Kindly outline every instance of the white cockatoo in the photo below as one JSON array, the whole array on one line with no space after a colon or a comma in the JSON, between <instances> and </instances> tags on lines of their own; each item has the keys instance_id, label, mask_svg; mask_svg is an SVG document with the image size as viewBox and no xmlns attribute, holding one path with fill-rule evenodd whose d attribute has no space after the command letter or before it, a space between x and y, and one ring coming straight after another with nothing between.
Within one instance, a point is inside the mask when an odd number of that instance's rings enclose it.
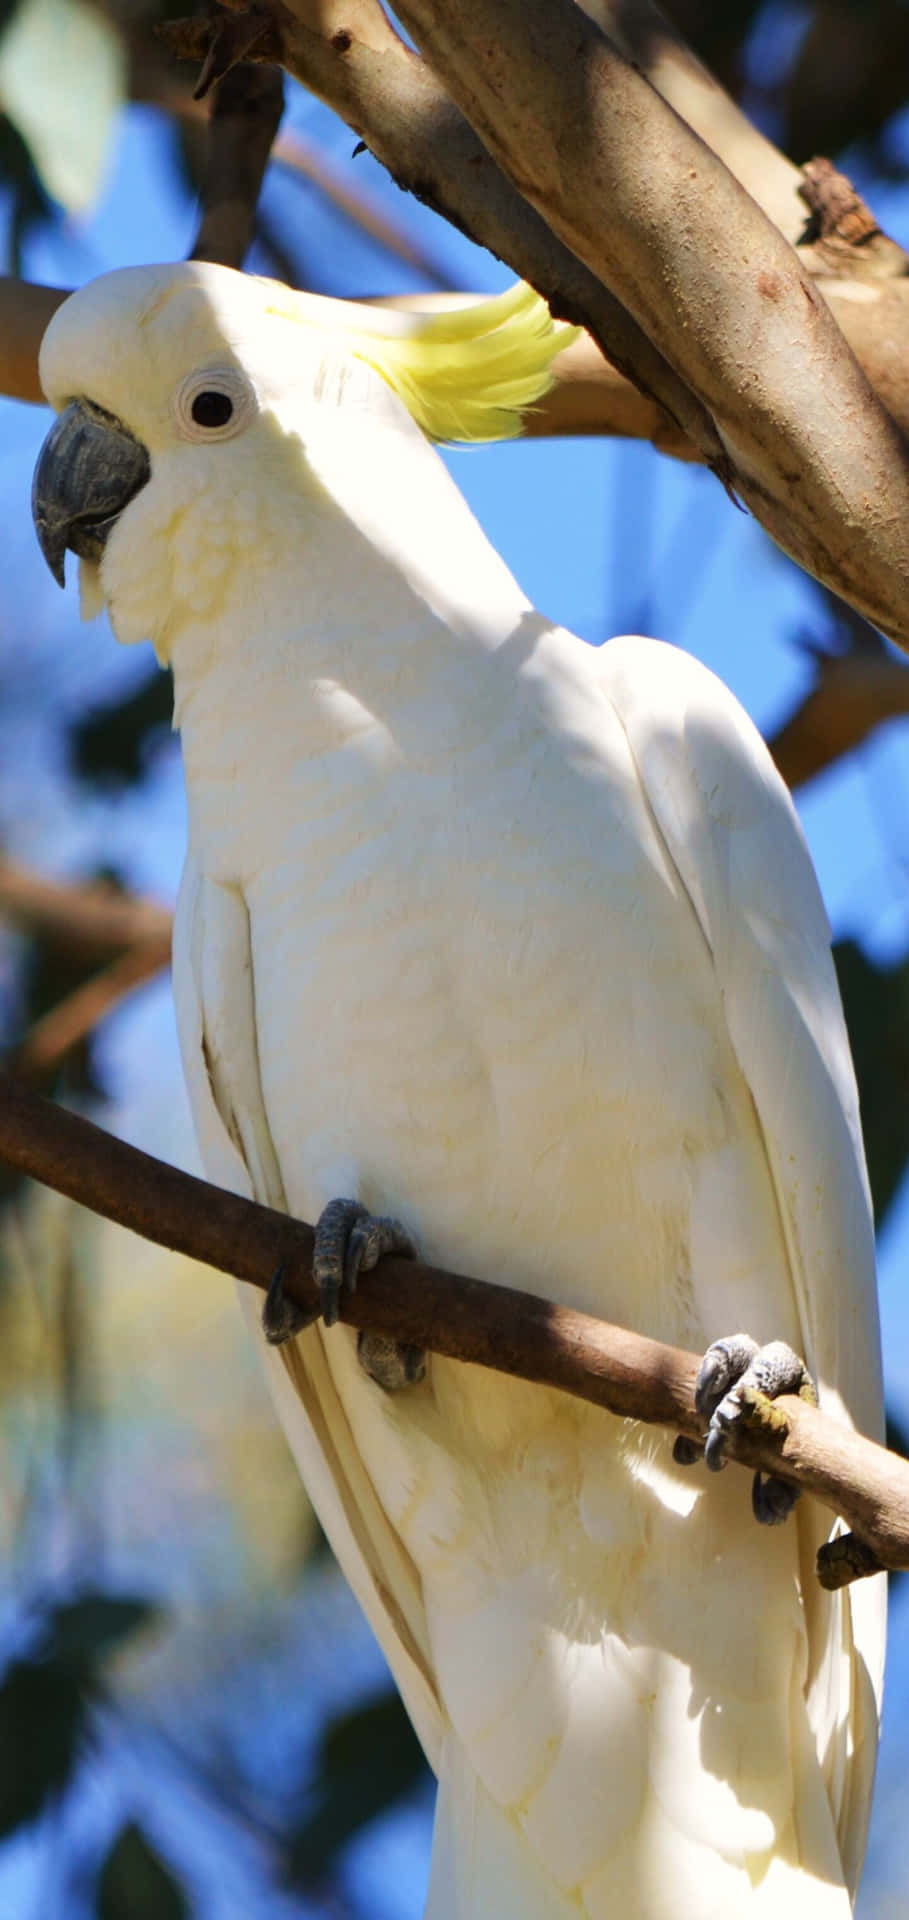
<instances>
[{"instance_id":1,"label":"white cockatoo","mask_svg":"<svg viewBox=\"0 0 909 1920\"><path fill-rule=\"evenodd\" d=\"M456 315L405 317L303 295L208 264L114 272L73 295L53 318L40 355L44 391L58 415L35 470L35 522L59 579L67 545L81 555L86 602L106 601L119 640L148 638L173 671L188 795L189 846L175 938L174 981L185 1070L204 1164L214 1181L320 1223L319 1270L330 1321L346 1264L410 1240L429 1262L552 1297L666 1341L700 1349L738 1327L803 1352L828 1412L879 1437L882 1417L871 1223L855 1088L819 893L792 806L759 738L721 683L679 650L636 637L592 649L534 611L473 519L429 439L497 438L544 388L560 338L526 288ZM459 1920L846 1920L862 1858L876 1746L884 1616L881 1579L827 1595L812 1571L831 1519L805 1497L786 1526L756 1526L740 1471L714 1477L676 1462L671 1435L491 1371L369 1343L323 1321L265 1353L279 1413L328 1537L378 1636L440 1785L427 1915Z\"/></svg>"}]
</instances>

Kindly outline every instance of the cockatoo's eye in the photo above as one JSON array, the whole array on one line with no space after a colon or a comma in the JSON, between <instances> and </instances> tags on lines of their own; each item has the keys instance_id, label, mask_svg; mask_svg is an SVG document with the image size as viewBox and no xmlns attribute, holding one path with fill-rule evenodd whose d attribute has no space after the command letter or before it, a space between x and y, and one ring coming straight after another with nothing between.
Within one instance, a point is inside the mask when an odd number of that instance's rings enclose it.
<instances>
[{"instance_id":1,"label":"cockatoo's eye","mask_svg":"<svg viewBox=\"0 0 909 1920\"><path fill-rule=\"evenodd\" d=\"M234 411L233 402L229 395L215 390L204 390L193 398L191 406L191 417L198 426L208 429L222 428L231 420Z\"/></svg>"},{"instance_id":2,"label":"cockatoo's eye","mask_svg":"<svg viewBox=\"0 0 909 1920\"><path fill-rule=\"evenodd\" d=\"M255 391L240 370L232 367L210 367L192 373L182 382L175 397L175 412L181 437L196 442L228 439L243 431L258 411Z\"/></svg>"}]
</instances>

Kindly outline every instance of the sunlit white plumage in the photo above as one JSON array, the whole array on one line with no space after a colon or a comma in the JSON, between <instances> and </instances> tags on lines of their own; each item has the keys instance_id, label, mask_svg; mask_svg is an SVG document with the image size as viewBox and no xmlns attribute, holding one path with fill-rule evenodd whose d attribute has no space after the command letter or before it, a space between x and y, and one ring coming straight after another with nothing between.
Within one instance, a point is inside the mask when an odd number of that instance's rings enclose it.
<instances>
[{"instance_id":1,"label":"sunlit white plumage","mask_svg":"<svg viewBox=\"0 0 909 1920\"><path fill-rule=\"evenodd\" d=\"M430 1262L530 1289L693 1349L739 1326L804 1350L829 1411L879 1434L881 1405L870 1217L853 1082L821 902L792 807L758 737L722 685L685 655L649 640L622 638L595 652L532 611L408 413L426 361L401 381L350 333L371 323L215 269L195 266L113 274L67 302L48 331L41 373L56 407L83 394L115 416L150 450L151 476L109 536L99 581L121 639L149 636L174 669L191 823L173 963L182 1048L200 1146L211 1178L311 1219L338 1193L402 1217ZM876 1741L883 1624L880 1581L824 1596L811 1571L830 1518L806 1500L785 1529L757 1529L737 1470L715 1480L672 1463L671 1438L526 1384L433 1357L425 1383L390 1397L364 1375L341 1325L265 1357L279 1413L331 1542L380 1639L441 1786L428 1912L434 1920L846 1919L861 1860ZM241 368L256 402L243 430L214 444L181 432L172 397L192 371ZM519 394L507 367L508 404L523 405L542 384L545 351ZM488 351L490 380L507 368L504 337ZM472 344L453 330L453 351L468 379Z\"/></svg>"}]
</instances>

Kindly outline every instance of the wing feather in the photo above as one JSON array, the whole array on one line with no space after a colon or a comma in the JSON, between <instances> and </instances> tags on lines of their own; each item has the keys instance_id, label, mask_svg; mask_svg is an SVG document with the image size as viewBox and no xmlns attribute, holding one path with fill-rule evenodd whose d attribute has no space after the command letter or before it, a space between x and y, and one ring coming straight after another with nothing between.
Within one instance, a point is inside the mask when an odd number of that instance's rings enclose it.
<instances>
[{"instance_id":1,"label":"wing feather","mask_svg":"<svg viewBox=\"0 0 909 1920\"><path fill-rule=\"evenodd\" d=\"M883 1439L883 1404L872 1219L854 1076L831 953L828 922L797 816L761 738L722 683L685 653L658 642L626 636L608 643L601 654L601 682L624 727L652 817L711 948L732 1044L753 1098L779 1209L806 1359L818 1381L823 1409L877 1439ZM886 1587L883 1575L832 1597L822 1594L813 1571L816 1547L829 1531L829 1516L806 1500L799 1508L802 1585L811 1656L804 1687L848 1879L854 1884L861 1866L877 1744L885 1633Z\"/></svg>"},{"instance_id":2,"label":"wing feather","mask_svg":"<svg viewBox=\"0 0 909 1920\"><path fill-rule=\"evenodd\" d=\"M355 1444L326 1360L321 1329L317 1324L279 1352L266 1346L261 1332L258 1294L241 1285L241 1301L261 1351L276 1408L328 1538L385 1653L431 1765L437 1766L444 1727L431 1667L421 1585L416 1570L386 1516ZM206 878L188 855L177 907L173 959L174 993L182 1057L198 1141L208 1177L230 1189L282 1210L287 1205L260 1087L248 913L241 893Z\"/></svg>"}]
</instances>

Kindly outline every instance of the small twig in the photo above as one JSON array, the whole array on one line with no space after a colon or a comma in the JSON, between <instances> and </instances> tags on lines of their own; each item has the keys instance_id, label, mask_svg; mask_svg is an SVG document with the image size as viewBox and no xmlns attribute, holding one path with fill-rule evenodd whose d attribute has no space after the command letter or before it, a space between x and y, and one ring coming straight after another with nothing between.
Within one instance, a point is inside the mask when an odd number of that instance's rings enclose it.
<instances>
[{"instance_id":1,"label":"small twig","mask_svg":"<svg viewBox=\"0 0 909 1920\"><path fill-rule=\"evenodd\" d=\"M268 18L254 5L248 12L215 15L208 24L208 46L193 93L193 100L201 103L214 87L238 66L256 48L259 60L267 60L272 49L274 37L270 30Z\"/></svg>"},{"instance_id":2,"label":"small twig","mask_svg":"<svg viewBox=\"0 0 909 1920\"><path fill-rule=\"evenodd\" d=\"M8 1062L17 1073L39 1079L56 1071L66 1058L123 999L139 985L155 976L170 963L169 943L156 939L138 942L109 965L76 988L34 1023Z\"/></svg>"},{"instance_id":3,"label":"small twig","mask_svg":"<svg viewBox=\"0 0 909 1920\"><path fill-rule=\"evenodd\" d=\"M872 279L883 279L905 274L909 269L909 255L881 229L874 215L845 174L839 172L828 158L816 157L805 164L798 193L810 213L798 241L799 246L812 246L825 271Z\"/></svg>"},{"instance_id":4,"label":"small twig","mask_svg":"<svg viewBox=\"0 0 909 1920\"><path fill-rule=\"evenodd\" d=\"M619 1415L664 1425L698 1439L704 1428L693 1406L697 1357L517 1290L448 1273L407 1260L387 1259L341 1302L341 1318L354 1327L379 1329L407 1343L565 1391ZM157 1243L192 1256L265 1290L280 1266L286 1292L315 1320L320 1298L312 1274L313 1231L299 1221L202 1182L128 1145L0 1074L0 1160ZM818 1575L828 1588L882 1567L909 1568L909 1463L790 1397L776 1404L786 1419L769 1432L757 1421L732 1438L733 1458L798 1482L851 1525L862 1546L821 1549Z\"/></svg>"},{"instance_id":5,"label":"small twig","mask_svg":"<svg viewBox=\"0 0 909 1920\"><path fill-rule=\"evenodd\" d=\"M894 658L882 645L875 652L852 647L842 654L815 654L817 665L816 683L767 744L783 778L793 790L857 747L880 725L891 719L909 714L909 670L902 659Z\"/></svg>"},{"instance_id":6,"label":"small twig","mask_svg":"<svg viewBox=\"0 0 909 1920\"><path fill-rule=\"evenodd\" d=\"M167 909L102 884L85 885L54 881L0 858L0 916L67 949L71 955L101 964L136 946L156 946L162 965L169 958L172 918Z\"/></svg>"}]
</instances>

